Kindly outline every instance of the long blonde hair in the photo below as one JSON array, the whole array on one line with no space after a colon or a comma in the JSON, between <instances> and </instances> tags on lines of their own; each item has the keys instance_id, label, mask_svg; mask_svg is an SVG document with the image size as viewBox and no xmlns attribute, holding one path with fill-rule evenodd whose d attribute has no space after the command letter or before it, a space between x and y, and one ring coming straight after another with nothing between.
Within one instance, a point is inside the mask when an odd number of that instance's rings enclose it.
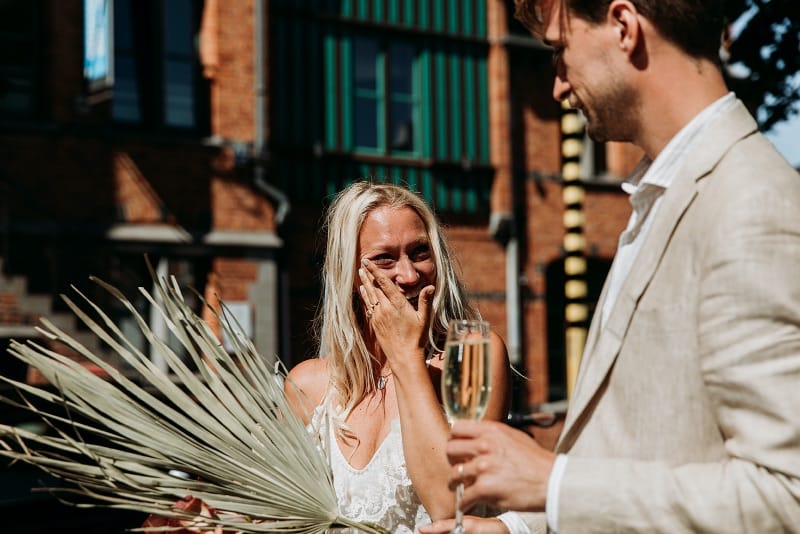
<instances>
[{"instance_id":1,"label":"long blonde hair","mask_svg":"<svg viewBox=\"0 0 800 534\"><path fill-rule=\"evenodd\" d=\"M367 394L376 389L374 373L375 356L370 353L364 338L367 322L358 296L354 291L356 273L360 263L357 254L360 229L368 214L380 207L400 208L405 207L413 209L423 221L436 267L435 288L426 351L429 357L435 352L441 351L448 323L451 319L478 318L480 314L467 302L463 287L455 272L452 256L438 221L430 208L418 195L403 187L389 184L378 184L364 181L352 184L337 195L327 212L324 227L327 231L327 242L323 273L323 292L315 323L319 338L319 357L329 358L330 380L330 393L334 395L340 407L337 419L344 421L352 410Z\"/></svg>"}]
</instances>

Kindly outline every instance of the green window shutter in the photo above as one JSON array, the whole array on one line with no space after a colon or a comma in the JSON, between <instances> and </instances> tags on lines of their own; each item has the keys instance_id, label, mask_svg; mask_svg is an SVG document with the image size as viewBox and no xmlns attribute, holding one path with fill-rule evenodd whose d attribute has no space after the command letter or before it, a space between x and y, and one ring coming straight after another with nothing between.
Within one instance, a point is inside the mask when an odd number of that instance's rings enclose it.
<instances>
[{"instance_id":1,"label":"green window shutter","mask_svg":"<svg viewBox=\"0 0 800 534\"><path fill-rule=\"evenodd\" d=\"M430 0L418 0L418 27L423 30L428 30L431 28L430 11ZM439 0L435 0L438 2Z\"/></svg>"},{"instance_id":2,"label":"green window shutter","mask_svg":"<svg viewBox=\"0 0 800 534\"><path fill-rule=\"evenodd\" d=\"M449 156L453 160L460 160L463 154L462 140L462 116L463 118L462 104L463 84L461 76L461 58L451 50L449 75L450 77L450 93L449 97L451 122L450 127L450 136L452 144Z\"/></svg>"},{"instance_id":3,"label":"green window shutter","mask_svg":"<svg viewBox=\"0 0 800 534\"><path fill-rule=\"evenodd\" d=\"M431 0L433 3L433 20L432 22L434 31L440 32L444 31L445 27L444 18L444 4L445 0Z\"/></svg>"},{"instance_id":4,"label":"green window shutter","mask_svg":"<svg viewBox=\"0 0 800 534\"><path fill-rule=\"evenodd\" d=\"M487 21L486 2L483 0L475 0L476 7L475 28L475 36L479 38L485 39L487 35L487 26L486 28Z\"/></svg>"},{"instance_id":5,"label":"green window shutter","mask_svg":"<svg viewBox=\"0 0 800 534\"><path fill-rule=\"evenodd\" d=\"M352 53L351 40L348 38L343 38L340 43L340 56L341 66L339 74L341 77L341 100L340 104L341 108L340 122L341 124L341 148L346 151L352 150L353 144L352 140L353 124L353 117L352 98L353 92L351 76L347 75L340 75L343 73L352 73Z\"/></svg>"},{"instance_id":6,"label":"green window shutter","mask_svg":"<svg viewBox=\"0 0 800 534\"><path fill-rule=\"evenodd\" d=\"M484 54L478 58L478 100L479 124L478 133L480 137L479 146L480 150L479 155L479 159L483 164L490 164L489 143L489 126L488 91L488 78L487 59Z\"/></svg>"},{"instance_id":7,"label":"green window shutter","mask_svg":"<svg viewBox=\"0 0 800 534\"><path fill-rule=\"evenodd\" d=\"M464 0L449 0L447 21L448 21L447 27L448 31L454 34L459 34L459 27L460 17L458 16L459 10L457 5L462 4L463 7Z\"/></svg>"},{"instance_id":8,"label":"green window shutter","mask_svg":"<svg viewBox=\"0 0 800 534\"><path fill-rule=\"evenodd\" d=\"M478 111L476 107L475 90L476 80L474 63L472 57L466 56L464 60L464 103L465 115L464 119L467 124L464 129L465 135L465 146L464 153L466 157L472 161L477 160L476 141L476 130L477 122L475 118Z\"/></svg>"},{"instance_id":9,"label":"green window shutter","mask_svg":"<svg viewBox=\"0 0 800 534\"><path fill-rule=\"evenodd\" d=\"M434 73L435 100L432 109L434 111L436 120L436 157L440 159L446 159L448 155L447 150L447 109L446 78L446 57L443 49L438 48L435 53L433 75Z\"/></svg>"},{"instance_id":10,"label":"green window shutter","mask_svg":"<svg viewBox=\"0 0 800 534\"><path fill-rule=\"evenodd\" d=\"M331 28L328 28L324 38L324 45L325 93L325 133L326 137L325 141L325 145L328 150L333 150L337 148L337 127L340 118L338 113L339 109L337 98L337 89L338 72L336 68L337 64L337 40Z\"/></svg>"}]
</instances>

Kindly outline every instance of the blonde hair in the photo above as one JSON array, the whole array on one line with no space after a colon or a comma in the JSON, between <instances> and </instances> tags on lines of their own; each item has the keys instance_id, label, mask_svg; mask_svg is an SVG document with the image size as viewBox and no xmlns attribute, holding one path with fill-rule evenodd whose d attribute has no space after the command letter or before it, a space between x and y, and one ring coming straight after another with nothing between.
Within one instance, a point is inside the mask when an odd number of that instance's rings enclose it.
<instances>
[{"instance_id":1,"label":"blonde hair","mask_svg":"<svg viewBox=\"0 0 800 534\"><path fill-rule=\"evenodd\" d=\"M327 242L323 273L323 288L322 301L315 321L319 339L319 357L329 357L330 380L329 391L337 400L340 407L336 419L343 422L352 410L367 394L376 389L373 367L375 356L370 353L364 338L367 322L358 296L354 291L357 270L360 265L357 255L360 229L368 214L380 207L411 208L419 215L425 227L436 268L435 286L426 351L428 357L437 351L441 351L448 323L453 318L479 318L479 313L468 304L462 284L456 274L451 254L439 223L431 209L418 195L403 187L389 184L378 184L364 181L352 184L337 195L327 212L324 227L327 231Z\"/></svg>"}]
</instances>

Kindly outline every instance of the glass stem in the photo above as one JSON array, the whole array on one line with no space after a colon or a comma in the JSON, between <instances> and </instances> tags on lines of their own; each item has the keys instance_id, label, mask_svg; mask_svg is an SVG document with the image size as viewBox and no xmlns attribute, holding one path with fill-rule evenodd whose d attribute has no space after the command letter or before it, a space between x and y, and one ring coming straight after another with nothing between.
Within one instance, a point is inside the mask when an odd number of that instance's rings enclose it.
<instances>
[{"instance_id":1,"label":"glass stem","mask_svg":"<svg viewBox=\"0 0 800 534\"><path fill-rule=\"evenodd\" d=\"M456 489L455 512L455 523L453 529L451 530L451 534L464 534L463 519L463 513L461 509L461 505L462 495L464 488L463 483L459 483Z\"/></svg>"}]
</instances>

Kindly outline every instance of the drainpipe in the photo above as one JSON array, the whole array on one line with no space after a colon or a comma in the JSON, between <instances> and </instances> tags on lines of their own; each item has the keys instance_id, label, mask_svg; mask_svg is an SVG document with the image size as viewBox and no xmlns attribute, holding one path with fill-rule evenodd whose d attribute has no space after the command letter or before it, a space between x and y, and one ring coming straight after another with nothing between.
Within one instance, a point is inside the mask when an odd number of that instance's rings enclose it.
<instances>
[{"instance_id":1,"label":"drainpipe","mask_svg":"<svg viewBox=\"0 0 800 534\"><path fill-rule=\"evenodd\" d=\"M253 155L254 172L253 177L253 184L275 202L275 216L276 231L280 228L291 208L289 198L284 192L267 181L265 163L268 156L266 126L267 108L266 97L268 85L268 77L266 68L267 32L266 23L269 4L267 0L255 0L254 49L254 63L255 105ZM277 327L273 333L279 338L273 345L276 349L279 357L286 358L290 352L289 339L288 274L281 267L281 262L276 258L274 271L268 276L276 278L275 307Z\"/></svg>"},{"instance_id":2,"label":"drainpipe","mask_svg":"<svg viewBox=\"0 0 800 534\"><path fill-rule=\"evenodd\" d=\"M265 51L267 43L265 22L267 14L268 0L255 0L255 49L254 53L255 73L255 128L253 148L254 164L254 184L277 204L275 216L276 226L280 226L284 221L291 208L287 195L282 191L266 181L264 164L267 156L266 143L266 96L267 88L266 55Z\"/></svg>"}]
</instances>

